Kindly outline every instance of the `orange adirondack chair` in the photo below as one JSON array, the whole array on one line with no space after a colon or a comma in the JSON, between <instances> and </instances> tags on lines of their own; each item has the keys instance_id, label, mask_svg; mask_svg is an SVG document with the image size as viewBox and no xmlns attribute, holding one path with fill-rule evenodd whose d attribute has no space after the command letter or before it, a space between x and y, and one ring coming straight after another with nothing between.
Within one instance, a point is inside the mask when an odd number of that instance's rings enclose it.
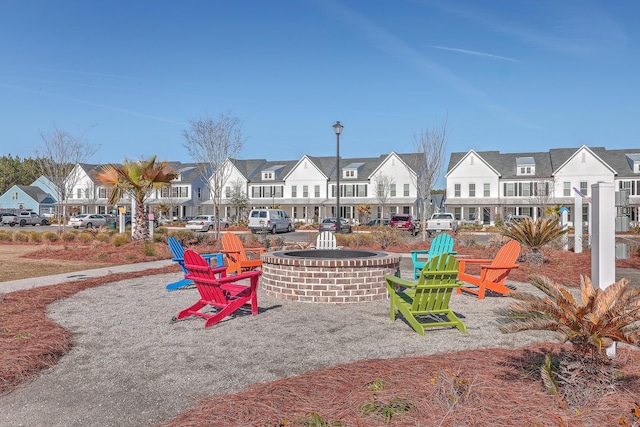
<instances>
[{"instance_id":1,"label":"orange adirondack chair","mask_svg":"<svg viewBox=\"0 0 640 427\"><path fill-rule=\"evenodd\" d=\"M209 327L214 325L243 306L250 304L252 315L258 314L257 292L258 280L262 272L258 270L232 276L226 276L225 271L226 267L220 267L212 268L202 256L189 248L184 254L184 266L187 271L185 278L193 281L200 295L200 299L190 307L178 313L175 319L179 320L191 316L198 316L207 319L204 327ZM212 306L220 309L215 313L204 313L199 311L206 306ZM249 278L250 286L240 284L236 282ZM215 276L220 273L220 277Z\"/></svg>"},{"instance_id":2,"label":"orange adirondack chair","mask_svg":"<svg viewBox=\"0 0 640 427\"><path fill-rule=\"evenodd\" d=\"M493 260L487 259L459 259L459 267L458 280L474 285L475 287L471 288L464 286L455 290L458 294L464 291L477 295L479 300L484 298L486 290L490 290L504 295L512 290L504 285L511 270L520 267L515 263L519 256L521 249L520 244L513 239L501 247ZM472 275L465 272L465 267L469 264L480 264L481 271L479 276Z\"/></svg>"},{"instance_id":3,"label":"orange adirondack chair","mask_svg":"<svg viewBox=\"0 0 640 427\"><path fill-rule=\"evenodd\" d=\"M227 270L227 274L231 274L233 273L240 274L244 271L250 271L262 267L262 261L259 259L249 259L247 256L247 252L260 254L266 251L263 248L245 249L243 243L237 235L233 233L225 233L221 239L223 248L221 252L225 254L228 263Z\"/></svg>"}]
</instances>

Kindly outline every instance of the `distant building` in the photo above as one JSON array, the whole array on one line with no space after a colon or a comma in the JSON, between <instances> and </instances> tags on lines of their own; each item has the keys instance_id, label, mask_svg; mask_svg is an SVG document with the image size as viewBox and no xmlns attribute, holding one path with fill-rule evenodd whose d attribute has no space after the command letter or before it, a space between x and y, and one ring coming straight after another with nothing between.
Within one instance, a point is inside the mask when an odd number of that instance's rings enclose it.
<instances>
[{"instance_id":1,"label":"distant building","mask_svg":"<svg viewBox=\"0 0 640 427\"><path fill-rule=\"evenodd\" d=\"M49 216L55 212L56 199L50 194L44 191L41 187L33 185L29 186L23 185L14 185L6 192L0 196L0 211L4 212L9 211L13 212L26 210L35 212L41 215Z\"/></svg>"}]
</instances>

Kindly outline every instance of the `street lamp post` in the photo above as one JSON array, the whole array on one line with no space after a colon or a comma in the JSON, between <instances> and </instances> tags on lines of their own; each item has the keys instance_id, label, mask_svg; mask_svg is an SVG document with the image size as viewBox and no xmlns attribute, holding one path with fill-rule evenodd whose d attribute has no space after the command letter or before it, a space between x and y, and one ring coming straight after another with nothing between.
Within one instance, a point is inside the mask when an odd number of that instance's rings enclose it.
<instances>
[{"instance_id":1,"label":"street lamp post","mask_svg":"<svg viewBox=\"0 0 640 427\"><path fill-rule=\"evenodd\" d=\"M336 188L336 220L337 218L336 231L337 233L341 232L341 226L340 203L340 172L341 174L340 165L340 135L342 131L344 126L341 125L339 120L333 126L334 131L336 135L337 140L336 169Z\"/></svg>"}]
</instances>

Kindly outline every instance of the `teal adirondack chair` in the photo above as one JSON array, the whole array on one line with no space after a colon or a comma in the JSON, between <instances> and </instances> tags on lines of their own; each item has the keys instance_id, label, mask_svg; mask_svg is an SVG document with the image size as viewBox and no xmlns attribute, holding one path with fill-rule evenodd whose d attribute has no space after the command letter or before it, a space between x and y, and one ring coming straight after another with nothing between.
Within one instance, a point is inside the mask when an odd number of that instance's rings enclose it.
<instances>
[{"instance_id":1,"label":"teal adirondack chair","mask_svg":"<svg viewBox=\"0 0 640 427\"><path fill-rule=\"evenodd\" d=\"M454 243L454 239L449 234L444 233L440 234L432 240L429 250L412 250L411 253L412 261L414 269L414 280L418 279L420 272L424 267L426 263L430 261L434 257L441 254L447 253L455 255L457 252L453 251ZM427 259L420 260L419 255L427 255Z\"/></svg>"},{"instance_id":2,"label":"teal adirondack chair","mask_svg":"<svg viewBox=\"0 0 640 427\"><path fill-rule=\"evenodd\" d=\"M413 329L421 335L425 334L425 328L434 327L454 326L462 332L466 334L466 326L449 307L449 301L454 290L461 287L463 283L457 280L458 270L458 262L454 256L449 254L443 254L432 258L422 270L417 282L413 282L390 275L385 275L390 299L390 319L394 322L397 314L401 314Z\"/></svg>"}]
</instances>

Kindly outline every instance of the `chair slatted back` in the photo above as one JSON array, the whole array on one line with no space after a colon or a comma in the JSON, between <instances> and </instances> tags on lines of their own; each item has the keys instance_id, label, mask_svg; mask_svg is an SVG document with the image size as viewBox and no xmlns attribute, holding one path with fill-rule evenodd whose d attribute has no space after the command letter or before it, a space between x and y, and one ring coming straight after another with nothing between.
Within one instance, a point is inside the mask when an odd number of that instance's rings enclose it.
<instances>
[{"instance_id":1,"label":"chair slatted back","mask_svg":"<svg viewBox=\"0 0 640 427\"><path fill-rule=\"evenodd\" d=\"M460 286L457 280L458 268L458 261L453 255L443 254L435 257L428 263L422 271L418 280L418 284L416 289L412 306L412 311L417 312L432 312L437 313L448 308L451 296L454 289Z\"/></svg>"},{"instance_id":2,"label":"chair slatted back","mask_svg":"<svg viewBox=\"0 0 640 427\"><path fill-rule=\"evenodd\" d=\"M316 249L337 249L337 243L336 238L334 234L328 231L324 231L319 234L316 241Z\"/></svg>"},{"instance_id":3,"label":"chair slatted back","mask_svg":"<svg viewBox=\"0 0 640 427\"><path fill-rule=\"evenodd\" d=\"M225 294L221 288L218 280L212 268L202 256L193 250L188 249L184 254L184 261L185 267L188 272L185 277L193 281L202 299L208 301L210 305L226 306L229 302ZM224 271L218 273L224 274Z\"/></svg>"},{"instance_id":4,"label":"chair slatted back","mask_svg":"<svg viewBox=\"0 0 640 427\"><path fill-rule=\"evenodd\" d=\"M521 249L520 243L514 240L511 240L500 248L500 249L493 260L490 266L511 266L515 264L519 256ZM506 281L511 269L509 268L486 271L486 280L498 284L504 284Z\"/></svg>"}]
</instances>

